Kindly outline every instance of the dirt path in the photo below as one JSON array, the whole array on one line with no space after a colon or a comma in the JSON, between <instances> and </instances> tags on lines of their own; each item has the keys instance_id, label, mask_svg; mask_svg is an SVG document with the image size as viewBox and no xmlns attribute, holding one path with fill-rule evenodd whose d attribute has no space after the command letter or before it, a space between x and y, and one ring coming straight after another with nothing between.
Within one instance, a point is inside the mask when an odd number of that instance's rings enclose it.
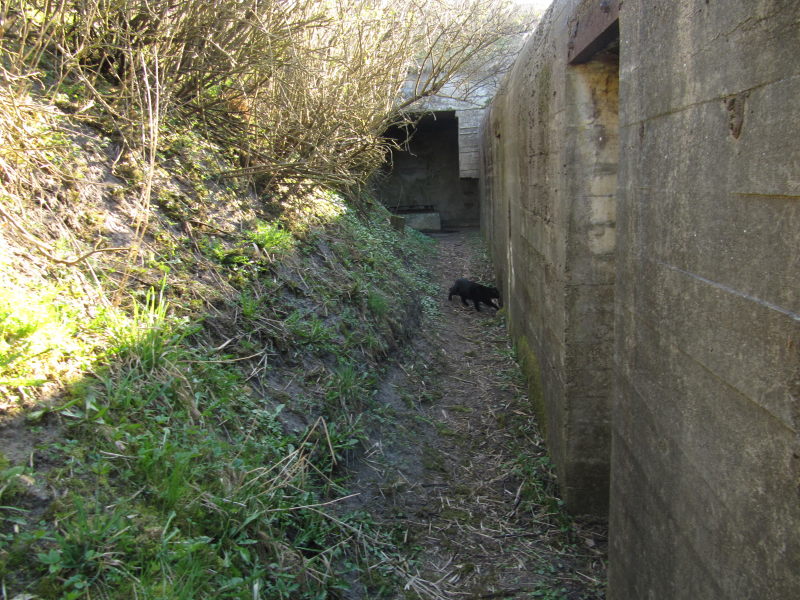
<instances>
[{"instance_id":1,"label":"dirt path","mask_svg":"<svg viewBox=\"0 0 800 600\"><path fill-rule=\"evenodd\" d=\"M371 446L364 457L355 463L357 498L350 507L367 511L377 521L392 529L404 547L416 549L416 561L404 573L408 584L394 598L529 598L574 599L602 598L605 575L605 532L602 524L572 523L559 508L552 472L517 369L513 362L504 325L493 309L465 307L455 298L448 303L447 290L457 276L490 283L492 276L477 231L438 235L439 251L434 267L439 287L438 308L441 313L412 343L412 351L393 368L378 395L382 407L370 431ZM355 589L351 598L371 598L369 590Z\"/></svg>"}]
</instances>

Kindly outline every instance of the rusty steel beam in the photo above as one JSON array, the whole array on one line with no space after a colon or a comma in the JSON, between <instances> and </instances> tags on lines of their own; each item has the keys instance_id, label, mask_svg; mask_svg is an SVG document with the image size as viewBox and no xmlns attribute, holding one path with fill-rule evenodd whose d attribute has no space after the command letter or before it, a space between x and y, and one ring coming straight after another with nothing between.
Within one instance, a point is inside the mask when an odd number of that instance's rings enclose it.
<instances>
[{"instance_id":1,"label":"rusty steel beam","mask_svg":"<svg viewBox=\"0 0 800 600\"><path fill-rule=\"evenodd\" d=\"M578 64L589 61L593 55L604 49L619 36L619 30L618 17L623 0L590 0L582 4L576 15L570 22L570 33L568 47L568 64Z\"/></svg>"}]
</instances>

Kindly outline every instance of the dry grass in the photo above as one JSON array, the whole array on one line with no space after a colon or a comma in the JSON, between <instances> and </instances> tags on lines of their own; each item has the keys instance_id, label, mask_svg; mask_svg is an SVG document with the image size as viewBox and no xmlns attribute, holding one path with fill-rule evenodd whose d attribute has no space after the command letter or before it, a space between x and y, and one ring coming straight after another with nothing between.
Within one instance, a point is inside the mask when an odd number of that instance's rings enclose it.
<instances>
[{"instance_id":1,"label":"dry grass","mask_svg":"<svg viewBox=\"0 0 800 600\"><path fill-rule=\"evenodd\" d=\"M445 291L455 275L490 281L491 268L480 259L479 246L463 239L443 239L436 267L439 275L441 318L427 324L428 332L415 341L412 355L392 373L381 395L389 421L376 427L372 445L358 469L359 490L365 495L364 506L385 526L400 529L405 543L418 549L419 576L426 591L419 596L452 600L459 598L519 598L540 597L563 600L593 600L604 597L606 531L603 523L575 519L566 514L559 499L557 480L525 392L525 386L511 354L502 321L487 310L480 313L457 302L447 303Z\"/></svg>"}]
</instances>

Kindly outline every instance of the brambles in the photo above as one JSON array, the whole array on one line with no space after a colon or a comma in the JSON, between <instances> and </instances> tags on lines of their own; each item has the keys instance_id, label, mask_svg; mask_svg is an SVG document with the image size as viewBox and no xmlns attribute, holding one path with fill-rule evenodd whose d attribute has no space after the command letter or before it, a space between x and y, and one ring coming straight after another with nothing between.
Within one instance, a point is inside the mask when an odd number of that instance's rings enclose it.
<instances>
[{"instance_id":1,"label":"brambles","mask_svg":"<svg viewBox=\"0 0 800 600\"><path fill-rule=\"evenodd\" d=\"M226 175L252 178L264 191L306 180L344 190L359 188L384 158L383 132L394 123L407 120L403 110L451 85L448 94L469 98L472 90L507 66L504 56L514 53L519 36L529 27L530 18L506 0L473 0L466 4L449 0L409 0L387 3L360 0L326 4L307 0L292 3L226 0L210 3L200 0L183 1L179 7L167 0L149 2L93 0L62 4L17 0L4 5L4 22L13 23L0 40L6 73L12 81L25 82L42 68L51 71L56 105L63 111L121 135L126 146L143 151L138 166L143 172L170 133L165 123L184 122L213 142L229 149L239 164L226 170ZM9 114L20 110L8 97L1 107Z\"/></svg>"}]
</instances>

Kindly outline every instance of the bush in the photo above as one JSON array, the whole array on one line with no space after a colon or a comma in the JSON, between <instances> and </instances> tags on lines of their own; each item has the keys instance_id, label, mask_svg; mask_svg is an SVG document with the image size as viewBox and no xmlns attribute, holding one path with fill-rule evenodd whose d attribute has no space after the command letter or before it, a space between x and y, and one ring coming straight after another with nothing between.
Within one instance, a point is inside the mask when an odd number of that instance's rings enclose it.
<instances>
[{"instance_id":1,"label":"bush","mask_svg":"<svg viewBox=\"0 0 800 600\"><path fill-rule=\"evenodd\" d=\"M462 93L486 76L485 64L498 68L498 59L517 47L505 41L518 38L530 23L509 0L473 0L466 5L456 0L403 0L387 4L361 0L327 3L305 0L289 3L274 0L188 0L178 3L173 0L75 0L59 3L12 0L5 12L7 31L0 41L7 79L20 82L45 66L56 76L57 105L69 113L84 113L92 101L102 109L129 146L145 148L152 156L159 147L161 126L173 115L201 130L210 139L234 151L240 164L226 174L252 177L265 189L305 179L342 189L360 185L384 159L386 142L380 136L391 124L405 119L403 110L452 82ZM420 75L403 91L411 72Z\"/></svg>"}]
</instances>

